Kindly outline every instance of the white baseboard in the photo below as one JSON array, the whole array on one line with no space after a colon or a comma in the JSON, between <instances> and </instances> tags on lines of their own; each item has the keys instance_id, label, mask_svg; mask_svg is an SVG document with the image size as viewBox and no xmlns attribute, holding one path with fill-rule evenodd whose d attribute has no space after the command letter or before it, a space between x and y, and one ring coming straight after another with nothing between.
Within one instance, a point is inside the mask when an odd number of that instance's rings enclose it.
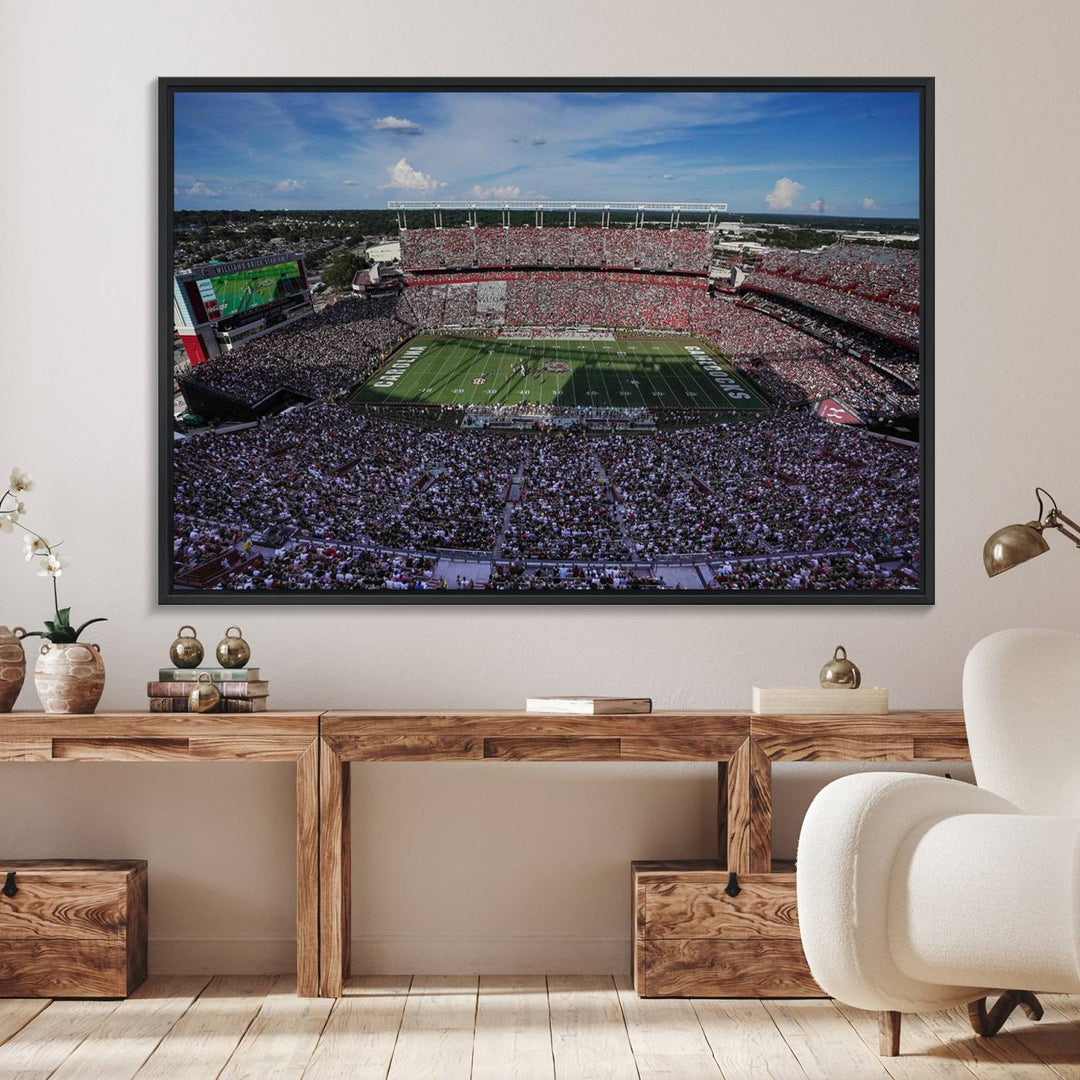
<instances>
[{"instance_id":1,"label":"white baseboard","mask_svg":"<svg viewBox=\"0 0 1080 1080\"><path fill-rule=\"evenodd\" d=\"M391 935L357 937L352 940L353 971L368 974L617 974L630 972L630 943L627 938L553 937L536 936L500 937L448 935ZM175 936L150 938L149 963L152 974L271 974L295 971L295 940L291 938L211 938Z\"/></svg>"}]
</instances>

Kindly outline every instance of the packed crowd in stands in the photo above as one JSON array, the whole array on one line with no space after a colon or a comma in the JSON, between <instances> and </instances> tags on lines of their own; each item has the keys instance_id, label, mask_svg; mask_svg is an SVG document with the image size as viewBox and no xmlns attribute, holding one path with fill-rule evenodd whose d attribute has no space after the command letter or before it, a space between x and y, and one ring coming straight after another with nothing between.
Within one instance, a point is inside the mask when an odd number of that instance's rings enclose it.
<instances>
[{"instance_id":1,"label":"packed crowd in stands","mask_svg":"<svg viewBox=\"0 0 1080 1080\"><path fill-rule=\"evenodd\" d=\"M767 314L823 342L885 370L907 384L907 388L917 392L919 380L919 367L917 354L910 349L833 317L801 306L789 300L757 293L743 293L739 300L739 305Z\"/></svg>"},{"instance_id":2,"label":"packed crowd in stands","mask_svg":"<svg viewBox=\"0 0 1080 1080\"><path fill-rule=\"evenodd\" d=\"M919 258L917 252L852 244L835 244L818 251L793 251L781 249L768 253L759 267L744 280L741 289L757 290L796 301L913 347L917 345L919 333Z\"/></svg>"},{"instance_id":3,"label":"packed crowd in stands","mask_svg":"<svg viewBox=\"0 0 1080 1080\"><path fill-rule=\"evenodd\" d=\"M406 590L428 589L441 587L432 574L436 559L429 556L372 551L331 544L299 540L286 549L258 555L252 562L226 576L218 587L227 590L259 590L350 591L375 589Z\"/></svg>"},{"instance_id":4,"label":"packed crowd in stands","mask_svg":"<svg viewBox=\"0 0 1080 1080\"><path fill-rule=\"evenodd\" d=\"M878 562L912 557L913 538L918 534L918 455L911 447L899 446L863 432L825 424L804 413L782 413L753 421L646 435L613 435L598 444L597 455L611 483L636 553L643 558L704 552L736 557L827 551L856 551L870 554Z\"/></svg>"},{"instance_id":5,"label":"packed crowd in stands","mask_svg":"<svg viewBox=\"0 0 1080 1080\"><path fill-rule=\"evenodd\" d=\"M894 589L906 582L911 585L917 584L917 563L910 561L886 572L878 568L871 555L832 555L781 559L729 560L709 564L714 575L707 585L710 590L727 591L793 590L798 591L845 591Z\"/></svg>"},{"instance_id":6,"label":"packed crowd in stands","mask_svg":"<svg viewBox=\"0 0 1080 1080\"><path fill-rule=\"evenodd\" d=\"M195 383L248 405L256 404L278 389L290 389L309 398L321 399L376 371L389 351L413 332L411 327L396 316L397 296L364 300L348 297L322 309L294 326L257 338L193 367L190 377Z\"/></svg>"},{"instance_id":7,"label":"packed crowd in stands","mask_svg":"<svg viewBox=\"0 0 1080 1080\"><path fill-rule=\"evenodd\" d=\"M470 438L470 433L435 428L420 430L406 423L321 402L265 420L257 426L229 434L199 433L176 444L175 503L178 511L197 505L200 518L251 536L269 527L288 522L301 536L413 550L491 548L502 521L506 483L520 456L518 448L501 439Z\"/></svg>"},{"instance_id":8,"label":"packed crowd in stands","mask_svg":"<svg viewBox=\"0 0 1080 1080\"><path fill-rule=\"evenodd\" d=\"M783 275L834 290L861 296L878 303L914 312L919 311L919 257L917 251L850 243L839 243L814 251L795 251L787 249L776 249L765 256L761 266L762 272Z\"/></svg>"},{"instance_id":9,"label":"packed crowd in stands","mask_svg":"<svg viewBox=\"0 0 1080 1080\"><path fill-rule=\"evenodd\" d=\"M826 397L838 397L849 407L863 414L865 419L902 415L913 412L918 406L917 395L896 390L895 381L866 364L841 354L834 354L827 358L799 358L765 361L750 361L739 364L739 369L746 374L778 404L795 405Z\"/></svg>"},{"instance_id":10,"label":"packed crowd in stands","mask_svg":"<svg viewBox=\"0 0 1080 1080\"><path fill-rule=\"evenodd\" d=\"M572 326L644 327L655 330L688 331L695 315L716 302L699 279L665 278L639 273L601 273L582 271L520 271L499 275L491 272L411 280L402 300L403 317L421 327Z\"/></svg>"},{"instance_id":11,"label":"packed crowd in stands","mask_svg":"<svg viewBox=\"0 0 1080 1080\"><path fill-rule=\"evenodd\" d=\"M597 461L591 450L590 436L580 433L566 433L541 439L530 449L523 473L520 499L511 505L502 550L503 554L516 558L583 560L627 559L628 554L609 484L599 471Z\"/></svg>"},{"instance_id":12,"label":"packed crowd in stands","mask_svg":"<svg viewBox=\"0 0 1080 1080\"><path fill-rule=\"evenodd\" d=\"M805 413L778 413L746 422L646 434L590 436L556 431L509 435L416 426L317 402L229 434L199 433L178 441L175 447L176 564L188 566L243 546L246 557L215 586L230 589L443 587L432 575L439 550L474 553L504 566L495 577L512 587L525 560L560 560L565 564L646 563L669 556L707 556L716 571L716 587L757 587L751 582L785 575L790 588L822 588L840 580L865 588L909 588L918 574L918 451L853 429L826 424ZM600 571L586 570L570 584L549 567L547 587L586 587ZM743 563L748 556L772 562Z\"/></svg>"},{"instance_id":13,"label":"packed crowd in stands","mask_svg":"<svg viewBox=\"0 0 1080 1080\"><path fill-rule=\"evenodd\" d=\"M406 270L457 269L512 267L601 267L705 274L712 252L712 235L704 229L691 227L672 229L666 226L637 228L618 226L607 228L550 226L539 228L533 226L426 229L409 229L401 231L402 263Z\"/></svg>"},{"instance_id":14,"label":"packed crowd in stands","mask_svg":"<svg viewBox=\"0 0 1080 1080\"><path fill-rule=\"evenodd\" d=\"M174 570L179 573L186 567L203 565L234 549L246 539L246 531L233 527L224 528L211 522L182 513L176 513L174 524L173 551Z\"/></svg>"}]
</instances>

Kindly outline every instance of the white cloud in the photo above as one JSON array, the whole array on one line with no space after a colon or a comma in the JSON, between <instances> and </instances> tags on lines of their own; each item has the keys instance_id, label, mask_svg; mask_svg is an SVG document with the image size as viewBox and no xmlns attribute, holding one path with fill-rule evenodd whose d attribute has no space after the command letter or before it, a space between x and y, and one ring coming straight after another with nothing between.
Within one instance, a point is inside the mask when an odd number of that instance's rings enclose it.
<instances>
[{"instance_id":1,"label":"white cloud","mask_svg":"<svg viewBox=\"0 0 1080 1080\"><path fill-rule=\"evenodd\" d=\"M833 209L832 205L827 203L823 198L819 198L808 205L810 210L818 212L825 212Z\"/></svg>"},{"instance_id":2,"label":"white cloud","mask_svg":"<svg viewBox=\"0 0 1080 1080\"><path fill-rule=\"evenodd\" d=\"M468 191L468 197L479 199L516 199L520 197L521 191L519 187L511 185L497 186L489 186L475 185Z\"/></svg>"},{"instance_id":3,"label":"white cloud","mask_svg":"<svg viewBox=\"0 0 1080 1080\"><path fill-rule=\"evenodd\" d=\"M800 193L805 189L805 185L801 184L790 178L785 177L777 180L773 188L765 197L765 201L770 209L777 210L790 208Z\"/></svg>"},{"instance_id":4,"label":"white cloud","mask_svg":"<svg viewBox=\"0 0 1080 1080\"><path fill-rule=\"evenodd\" d=\"M360 181L350 179L346 179L341 181L342 184L346 186L358 186Z\"/></svg>"},{"instance_id":5,"label":"white cloud","mask_svg":"<svg viewBox=\"0 0 1080 1080\"><path fill-rule=\"evenodd\" d=\"M395 134L416 135L422 134L424 129L419 125L405 118L399 118L392 115L388 115L384 117L372 119L370 125L375 131L383 131Z\"/></svg>"},{"instance_id":6,"label":"white cloud","mask_svg":"<svg viewBox=\"0 0 1080 1080\"><path fill-rule=\"evenodd\" d=\"M420 192L429 192L441 187L445 187L446 183L438 180L408 164L406 157L402 157L394 165L389 167L390 181L384 188L397 188Z\"/></svg>"},{"instance_id":7,"label":"white cloud","mask_svg":"<svg viewBox=\"0 0 1080 1080\"><path fill-rule=\"evenodd\" d=\"M870 197L867 197L862 200L862 205L864 209L870 210L876 208L876 200Z\"/></svg>"},{"instance_id":8,"label":"white cloud","mask_svg":"<svg viewBox=\"0 0 1080 1080\"><path fill-rule=\"evenodd\" d=\"M298 192L303 190L305 186L305 182L297 179L283 179L276 184L274 190L279 193L285 194Z\"/></svg>"},{"instance_id":9,"label":"white cloud","mask_svg":"<svg viewBox=\"0 0 1080 1080\"><path fill-rule=\"evenodd\" d=\"M184 192L188 195L194 196L215 197L222 193L218 190L211 189L204 181L196 181Z\"/></svg>"}]
</instances>

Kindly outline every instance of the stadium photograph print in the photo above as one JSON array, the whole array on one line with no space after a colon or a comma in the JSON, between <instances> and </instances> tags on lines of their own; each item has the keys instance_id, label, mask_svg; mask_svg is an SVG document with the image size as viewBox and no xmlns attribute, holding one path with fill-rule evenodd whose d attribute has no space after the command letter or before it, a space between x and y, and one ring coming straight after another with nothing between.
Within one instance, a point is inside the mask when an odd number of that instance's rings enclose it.
<instances>
[{"instance_id":1,"label":"stadium photograph print","mask_svg":"<svg viewBox=\"0 0 1080 1080\"><path fill-rule=\"evenodd\" d=\"M160 79L160 599L162 603L539 602L932 604L932 79L842 80Z\"/></svg>"}]
</instances>

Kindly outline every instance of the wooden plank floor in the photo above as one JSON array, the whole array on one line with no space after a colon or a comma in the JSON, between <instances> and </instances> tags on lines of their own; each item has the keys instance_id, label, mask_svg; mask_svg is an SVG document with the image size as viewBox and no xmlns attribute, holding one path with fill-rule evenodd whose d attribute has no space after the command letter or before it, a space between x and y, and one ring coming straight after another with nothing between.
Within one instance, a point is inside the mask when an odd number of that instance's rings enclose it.
<instances>
[{"instance_id":1,"label":"wooden plank floor","mask_svg":"<svg viewBox=\"0 0 1080 1080\"><path fill-rule=\"evenodd\" d=\"M0 1000L0 1080L454 1080L891 1080L1080 1080L1080 997L1045 995L1046 1017L1036 1025L1017 1013L995 1040L979 1040L971 1033L962 1010L904 1019L901 1058L878 1058L876 1017L827 1000L640 1000L625 976L547 976L418 976L353 978L341 1000L296 998L293 976L153 977L124 1002Z\"/></svg>"}]
</instances>

